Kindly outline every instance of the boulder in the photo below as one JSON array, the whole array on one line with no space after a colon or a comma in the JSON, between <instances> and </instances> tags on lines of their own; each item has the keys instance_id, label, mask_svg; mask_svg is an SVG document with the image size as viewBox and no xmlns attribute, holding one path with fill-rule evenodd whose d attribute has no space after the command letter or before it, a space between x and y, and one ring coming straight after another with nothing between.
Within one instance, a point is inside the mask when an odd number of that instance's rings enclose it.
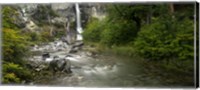
<instances>
[{"instance_id":1,"label":"boulder","mask_svg":"<svg viewBox=\"0 0 200 90\"><path fill-rule=\"evenodd\" d=\"M50 58L50 54L48 53L43 53L42 55L42 59L45 60L46 58Z\"/></svg>"}]
</instances>

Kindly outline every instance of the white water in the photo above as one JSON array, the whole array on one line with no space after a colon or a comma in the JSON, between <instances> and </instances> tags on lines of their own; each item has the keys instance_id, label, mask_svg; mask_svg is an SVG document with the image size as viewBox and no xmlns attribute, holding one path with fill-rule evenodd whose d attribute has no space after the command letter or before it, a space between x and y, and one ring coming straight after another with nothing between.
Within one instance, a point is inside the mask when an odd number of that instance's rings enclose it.
<instances>
[{"instance_id":1,"label":"white water","mask_svg":"<svg viewBox=\"0 0 200 90\"><path fill-rule=\"evenodd\" d=\"M76 14L77 28L77 33L78 31L77 38L78 42L79 41L83 39L82 35L81 34L83 31L81 25L81 20L80 13L81 15L79 5L77 2L75 5L76 10Z\"/></svg>"},{"instance_id":2,"label":"white water","mask_svg":"<svg viewBox=\"0 0 200 90\"><path fill-rule=\"evenodd\" d=\"M27 21L28 19L25 8L22 8L22 12L24 21Z\"/></svg>"}]
</instances>

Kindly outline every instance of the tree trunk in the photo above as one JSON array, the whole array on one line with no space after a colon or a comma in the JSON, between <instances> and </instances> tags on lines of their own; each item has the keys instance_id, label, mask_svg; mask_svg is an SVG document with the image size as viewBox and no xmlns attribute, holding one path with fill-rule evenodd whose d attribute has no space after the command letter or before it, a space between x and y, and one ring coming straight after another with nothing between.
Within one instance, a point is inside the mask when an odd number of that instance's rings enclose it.
<instances>
[{"instance_id":1,"label":"tree trunk","mask_svg":"<svg viewBox=\"0 0 200 90\"><path fill-rule=\"evenodd\" d=\"M169 9L170 7L169 11L170 9L169 13L172 17L173 19L174 17L174 15L173 15L175 11L174 8L174 4L173 3L169 3Z\"/></svg>"},{"instance_id":2,"label":"tree trunk","mask_svg":"<svg viewBox=\"0 0 200 90\"><path fill-rule=\"evenodd\" d=\"M149 6L149 10L146 16L147 16L146 20L147 19L146 23L149 24L151 23L152 11L152 6Z\"/></svg>"}]
</instances>

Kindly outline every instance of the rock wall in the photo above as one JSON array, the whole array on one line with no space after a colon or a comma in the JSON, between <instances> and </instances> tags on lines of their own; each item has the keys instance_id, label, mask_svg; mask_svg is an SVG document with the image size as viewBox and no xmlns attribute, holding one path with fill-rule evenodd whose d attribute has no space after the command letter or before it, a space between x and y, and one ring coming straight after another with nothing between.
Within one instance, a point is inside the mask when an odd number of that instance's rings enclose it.
<instances>
[{"instance_id":1,"label":"rock wall","mask_svg":"<svg viewBox=\"0 0 200 90\"><path fill-rule=\"evenodd\" d=\"M64 31L66 36L63 37L68 37L69 33L72 40L73 41L75 40L77 32L76 29L76 17L75 4L73 3L58 3L56 4L20 4L14 5L17 9L19 14L20 15L15 18L17 18L16 23L21 25L24 31L29 32L36 32L40 33L43 29L41 27L45 25L47 25L51 28L48 29L52 29L51 32L54 31L58 30L58 26ZM88 21L91 17L94 17L100 19L100 20L104 18L106 14L105 11L105 7L101 4L87 3L82 3L78 5L80 5L81 23L82 28L84 29Z\"/></svg>"}]
</instances>

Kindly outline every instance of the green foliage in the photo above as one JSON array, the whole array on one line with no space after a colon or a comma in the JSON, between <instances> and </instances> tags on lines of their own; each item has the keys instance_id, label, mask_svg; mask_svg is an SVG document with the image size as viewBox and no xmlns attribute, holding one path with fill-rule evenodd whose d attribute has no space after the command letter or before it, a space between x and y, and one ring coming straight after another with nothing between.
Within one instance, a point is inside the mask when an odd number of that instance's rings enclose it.
<instances>
[{"instance_id":1,"label":"green foliage","mask_svg":"<svg viewBox=\"0 0 200 90\"><path fill-rule=\"evenodd\" d=\"M64 30L58 30L60 31L55 31L54 37L60 38L65 35L66 35Z\"/></svg>"},{"instance_id":2,"label":"green foliage","mask_svg":"<svg viewBox=\"0 0 200 90\"><path fill-rule=\"evenodd\" d=\"M16 77L17 76L13 73L8 73L4 76L3 81L3 83L7 84L8 83L20 83L20 79Z\"/></svg>"},{"instance_id":3,"label":"green foliage","mask_svg":"<svg viewBox=\"0 0 200 90\"><path fill-rule=\"evenodd\" d=\"M158 77L156 76L160 76L161 78L161 80L166 81L161 83L164 85L170 85L168 84L173 85L190 86L194 86L194 62L191 60L170 60L167 65L166 62L167 61L162 60L164 61L155 61L147 62L143 61L143 63L141 63L144 68L146 68L145 70L145 74L148 75Z\"/></svg>"},{"instance_id":4,"label":"green foliage","mask_svg":"<svg viewBox=\"0 0 200 90\"><path fill-rule=\"evenodd\" d=\"M102 20L92 19L87 26L85 32L84 30L83 36L85 41L95 42L99 42L108 46L117 45L123 45L128 43L134 39L136 37L137 33L137 29L135 27L135 23L133 21L123 20L116 20L110 21L107 19Z\"/></svg>"},{"instance_id":5,"label":"green foliage","mask_svg":"<svg viewBox=\"0 0 200 90\"><path fill-rule=\"evenodd\" d=\"M136 52L142 56L146 58L155 60L166 59L172 59L174 58L183 60L190 59L190 61L193 57L193 21L186 19L179 21L174 18L168 18L166 19L160 19L156 21L150 25L148 25L142 28L142 30L140 31L136 40L134 43L134 47L136 48Z\"/></svg>"},{"instance_id":6,"label":"green foliage","mask_svg":"<svg viewBox=\"0 0 200 90\"><path fill-rule=\"evenodd\" d=\"M128 45L124 46L113 46L112 49L112 53L114 53L114 54L123 56L134 57L135 56L135 52L133 47L131 46L126 46Z\"/></svg>"},{"instance_id":7,"label":"green foliage","mask_svg":"<svg viewBox=\"0 0 200 90\"><path fill-rule=\"evenodd\" d=\"M98 19L94 18L90 20L88 25L86 26L86 30L84 30L83 35L83 37L85 41L96 42L100 42L101 38L101 32L103 32L105 26L105 22L103 21L99 21Z\"/></svg>"},{"instance_id":8,"label":"green foliage","mask_svg":"<svg viewBox=\"0 0 200 90\"><path fill-rule=\"evenodd\" d=\"M136 52L141 56L147 59L156 60L167 60L172 59L187 60L187 59L191 60L193 57L193 22L191 19L193 6L192 4L180 5L173 4L175 11L171 11L170 6L171 4L166 4L146 5L124 4L111 4L107 5L107 10L108 14L105 19L101 21L97 20L92 20L88 24L83 34L86 41L94 42L102 44L114 49L113 47L119 47L125 45L135 48L130 52ZM120 50L116 48L117 52L122 52L128 50L124 48ZM187 6L186 9L191 11L184 11L183 6ZM178 9L179 6L182 9ZM139 35L138 33L139 30Z\"/></svg>"},{"instance_id":9,"label":"green foliage","mask_svg":"<svg viewBox=\"0 0 200 90\"><path fill-rule=\"evenodd\" d=\"M18 14L17 10L14 8L10 6L4 6L2 10L2 18L3 18L2 22L2 26L5 28L6 28L18 29L18 25L17 27L16 23L13 22L16 21L16 18L15 18Z\"/></svg>"},{"instance_id":10,"label":"green foliage","mask_svg":"<svg viewBox=\"0 0 200 90\"><path fill-rule=\"evenodd\" d=\"M20 32L20 23L17 22L20 21L18 17L19 14L16 8L9 6L4 6L2 9L3 22L2 39L3 43L2 44L3 61L2 59L3 65L3 71L2 69L3 77L3 83L8 84L17 83L21 83L22 80L28 81L32 80L32 76L30 72L24 67L26 63L24 59L24 58L29 55L27 53L29 52L28 47L28 45L31 43L27 40L29 40L29 36L27 36L24 34Z\"/></svg>"},{"instance_id":11,"label":"green foliage","mask_svg":"<svg viewBox=\"0 0 200 90\"><path fill-rule=\"evenodd\" d=\"M148 23L150 23L151 19L156 17L165 15L168 16L166 15L167 13L165 12L169 12L167 5L168 4L154 4L150 5L146 4L112 4L107 6L108 16L109 17L112 19L116 19L117 20L121 19L131 21L133 21L138 25L136 26L139 30L141 26L142 25ZM154 15L155 17L153 17ZM164 13L166 14L163 14Z\"/></svg>"},{"instance_id":12,"label":"green foliage","mask_svg":"<svg viewBox=\"0 0 200 90\"><path fill-rule=\"evenodd\" d=\"M109 22L107 23L106 26L105 30L102 32L101 37L102 38L101 42L106 45L108 46L117 45L123 45L128 44L131 40L132 42L137 35L137 30L135 26L135 23L131 21L123 20L115 20L117 21Z\"/></svg>"},{"instance_id":13,"label":"green foliage","mask_svg":"<svg viewBox=\"0 0 200 90\"><path fill-rule=\"evenodd\" d=\"M35 32L31 32L33 33L29 33L30 35L31 40L29 40L33 42L36 41L40 41L41 40L41 36Z\"/></svg>"},{"instance_id":14,"label":"green foliage","mask_svg":"<svg viewBox=\"0 0 200 90\"><path fill-rule=\"evenodd\" d=\"M128 20L132 19L133 16L137 17L141 17L145 16L150 8L147 6L151 6L149 5L142 5L126 4L114 4L110 5L110 3L107 7L107 11L109 12L109 17L115 19L115 18L120 19L124 19Z\"/></svg>"},{"instance_id":15,"label":"green foliage","mask_svg":"<svg viewBox=\"0 0 200 90\"><path fill-rule=\"evenodd\" d=\"M46 42L54 40L53 39L53 38L50 34L49 32L45 31L44 30L41 34L42 41Z\"/></svg>"},{"instance_id":16,"label":"green foliage","mask_svg":"<svg viewBox=\"0 0 200 90\"><path fill-rule=\"evenodd\" d=\"M28 54L26 54L28 50L27 46L29 43L27 42L27 38L28 37L24 36L17 31L10 29L3 29L3 46L2 44L3 52L3 59L6 61L13 62L18 64L22 64L23 63L22 58L23 57L27 55Z\"/></svg>"},{"instance_id":17,"label":"green foliage","mask_svg":"<svg viewBox=\"0 0 200 90\"><path fill-rule=\"evenodd\" d=\"M32 78L31 73L26 69L22 67L17 64L11 63L3 63L3 83L19 83L23 80L30 81Z\"/></svg>"}]
</instances>

